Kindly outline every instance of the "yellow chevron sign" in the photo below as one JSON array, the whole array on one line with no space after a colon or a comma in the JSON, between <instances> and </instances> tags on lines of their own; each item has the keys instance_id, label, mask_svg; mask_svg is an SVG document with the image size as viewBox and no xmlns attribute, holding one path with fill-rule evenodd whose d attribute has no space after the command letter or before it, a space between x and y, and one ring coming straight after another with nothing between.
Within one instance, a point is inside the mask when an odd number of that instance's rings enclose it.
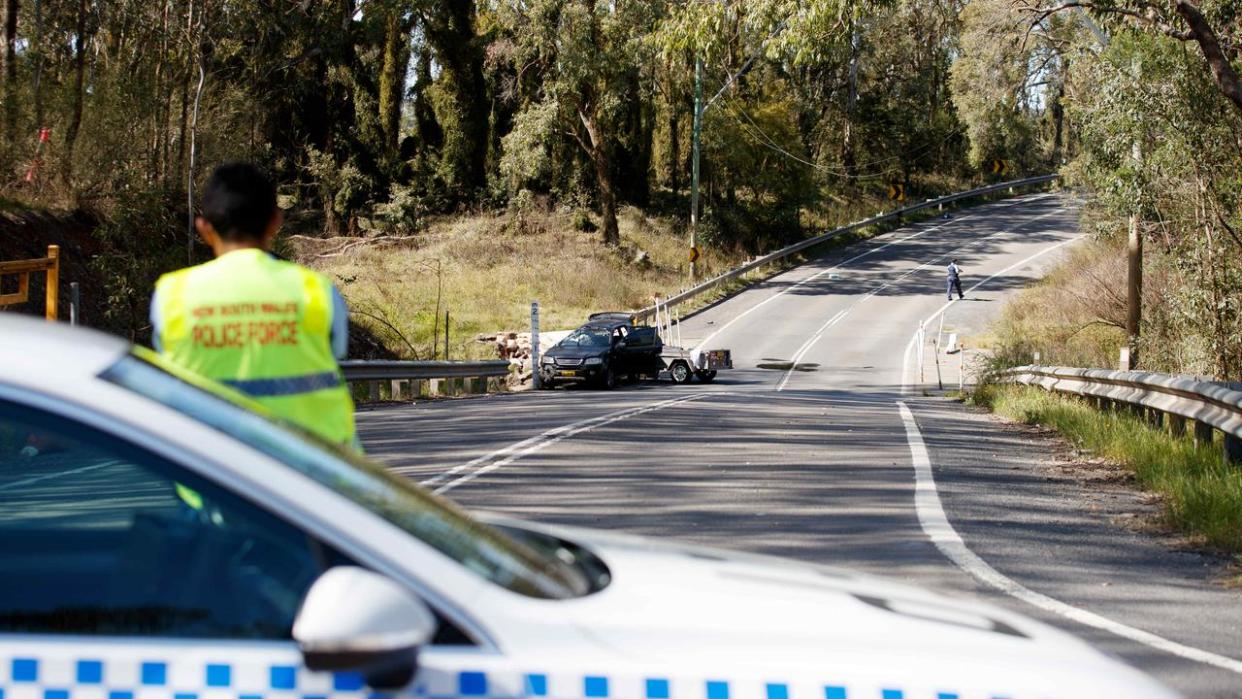
<instances>
[{"instance_id":1,"label":"yellow chevron sign","mask_svg":"<svg viewBox=\"0 0 1242 699\"><path fill-rule=\"evenodd\" d=\"M888 188L888 197L890 200L901 201L905 201L905 194L904 185L899 183L891 183Z\"/></svg>"},{"instance_id":2,"label":"yellow chevron sign","mask_svg":"<svg viewBox=\"0 0 1242 699\"><path fill-rule=\"evenodd\" d=\"M1002 159L994 159L992 162L992 173L1002 175L1007 173L1009 166L1009 161Z\"/></svg>"}]
</instances>

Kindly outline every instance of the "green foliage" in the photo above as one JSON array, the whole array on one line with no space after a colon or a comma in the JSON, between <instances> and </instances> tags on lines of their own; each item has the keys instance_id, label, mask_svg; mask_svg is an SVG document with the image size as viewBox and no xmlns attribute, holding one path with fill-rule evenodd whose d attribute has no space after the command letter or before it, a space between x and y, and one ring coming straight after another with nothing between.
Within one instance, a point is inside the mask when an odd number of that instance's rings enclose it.
<instances>
[{"instance_id":1,"label":"green foliage","mask_svg":"<svg viewBox=\"0 0 1242 699\"><path fill-rule=\"evenodd\" d=\"M1091 187L1103 236L1117 238L1124 236L1130 215L1138 215L1147 242L1145 265L1148 283L1160 291L1144 298L1145 325L1139 351L1144 366L1154 370L1195 373L1234 379L1242 376L1242 241L1237 232L1242 224L1238 203L1242 182L1242 155L1231 145L1242 128L1242 115L1218 91L1198 54L1173 39L1137 32L1119 33L1099 55L1087 54L1079 62L1069 114L1082 125L1082 153L1070 169L1075 178Z\"/></svg>"},{"instance_id":2,"label":"green foliage","mask_svg":"<svg viewBox=\"0 0 1242 699\"><path fill-rule=\"evenodd\" d=\"M1059 431L1072 443L1104 458L1128 467L1145 488L1160 494L1166 520L1171 526L1201 538L1207 543L1222 550L1235 553L1242 552L1242 471L1223 462L1218 446L1196 444L1188 438L1176 438L1125 412L1099 412L1081 401L1048 393L1036 387L991 385L976 397L976 402L1010 418L1029 424L1045 425Z\"/></svg>"},{"instance_id":3,"label":"green foliage","mask_svg":"<svg viewBox=\"0 0 1242 699\"><path fill-rule=\"evenodd\" d=\"M970 143L969 160L974 167L981 168L994 159L1008 159L1023 163L1034 162L1038 153L1036 119L1031 103L1041 96L1032 93L1031 84L1048 76L1032 72L1032 66L1042 64L1044 71L1055 72L1060 57L1038 37L1027 34L1029 20L1013 9L1010 0L975 0L966 5L961 15L963 30L961 38L962 55L954 62L951 72L955 107L966 126Z\"/></svg>"},{"instance_id":4,"label":"green foliage","mask_svg":"<svg viewBox=\"0 0 1242 699\"><path fill-rule=\"evenodd\" d=\"M149 322L149 301L157 279L165 272L186 266L188 255L187 247L188 225L184 213L168 206L167 193L153 189L126 193L117 200L111 217L97 229L96 235L104 251L92 258L91 267L104 281L104 289L91 291L105 295L103 322L99 326L128 337L131 341L149 343L151 330ZM195 248L196 261L202 261L203 249Z\"/></svg>"}]
</instances>

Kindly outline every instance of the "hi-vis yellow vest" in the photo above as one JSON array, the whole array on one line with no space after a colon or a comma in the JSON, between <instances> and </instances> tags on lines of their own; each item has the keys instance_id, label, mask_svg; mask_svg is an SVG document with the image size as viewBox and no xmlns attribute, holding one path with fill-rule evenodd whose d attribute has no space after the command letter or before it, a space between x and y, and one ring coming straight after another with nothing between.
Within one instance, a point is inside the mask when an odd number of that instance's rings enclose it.
<instances>
[{"instance_id":1,"label":"hi-vis yellow vest","mask_svg":"<svg viewBox=\"0 0 1242 699\"><path fill-rule=\"evenodd\" d=\"M228 253L211 262L163 275L155 286L161 324L161 350L171 360L206 377L231 386L252 397L278 415L336 443L352 444L355 434L353 403L330 346L330 330L332 307L331 285L326 277L296 264L280 261L258 249L245 249Z\"/></svg>"}]
</instances>

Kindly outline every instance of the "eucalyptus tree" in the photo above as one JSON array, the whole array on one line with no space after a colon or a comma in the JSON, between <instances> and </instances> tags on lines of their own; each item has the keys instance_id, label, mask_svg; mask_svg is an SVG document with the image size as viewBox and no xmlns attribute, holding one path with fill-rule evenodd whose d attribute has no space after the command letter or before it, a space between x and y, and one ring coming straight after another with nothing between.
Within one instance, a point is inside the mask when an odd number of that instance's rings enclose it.
<instances>
[{"instance_id":1,"label":"eucalyptus tree","mask_svg":"<svg viewBox=\"0 0 1242 699\"><path fill-rule=\"evenodd\" d=\"M520 83L526 75L533 81L513 97L522 101L512 132L505 137L502 168L512 187L520 188L545 171L551 157L549 142L566 137L579 147L592 166L602 220L602 241L609 246L620 243L617 219L618 198L615 155L628 116L645 92L640 84L650 73L655 54L643 37L653 29L663 10L662 2L598 2L594 0L518 0L497 3L496 16L506 38L505 58L516 68Z\"/></svg>"},{"instance_id":2,"label":"eucalyptus tree","mask_svg":"<svg viewBox=\"0 0 1242 699\"><path fill-rule=\"evenodd\" d=\"M1013 0L1015 5L1032 15L1031 24L1038 24L1048 17L1068 11L1083 10L1102 22L1110 29L1131 29L1160 35L1199 46L1205 66L1219 91L1232 102L1235 108L1242 112L1242 77L1235 66L1242 43L1242 17L1236 0L1110 0Z\"/></svg>"}]
</instances>

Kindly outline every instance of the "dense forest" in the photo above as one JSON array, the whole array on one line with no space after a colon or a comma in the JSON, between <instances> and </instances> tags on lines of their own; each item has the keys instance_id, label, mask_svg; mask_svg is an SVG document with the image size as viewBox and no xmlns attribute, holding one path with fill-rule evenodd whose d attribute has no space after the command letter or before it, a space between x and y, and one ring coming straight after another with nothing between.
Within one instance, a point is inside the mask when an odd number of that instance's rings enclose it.
<instances>
[{"instance_id":1,"label":"dense forest","mask_svg":"<svg viewBox=\"0 0 1242 699\"><path fill-rule=\"evenodd\" d=\"M626 205L688 218L697 93L702 101L702 240L709 246L752 252L804 235L838 208L899 183L914 197L999 177L993 161L1006 161L1006 177L1060 170L1089 196L1087 221L1099 238L1123 241L1133 228L1146 243L1144 323L1136 351L1148 367L1236 376L1242 372L1242 216L1242 90L1236 73L1242 41L1242 9L1233 0L1089 0L1043 3L1025 0L111 0L4 0L0 65L0 195L8 207L75 212L98 222L90 234L102 247L92 263L109 283L108 326L135 335L143 317L140 298L156 273L202 257L191 245L186 222L195 184L219 161L248 158L275 173L291 231L311 236L414 236L436 217L557 207L579 212L601 247L618 244L618 209ZM1103 304L1088 321L1139 334L1122 308Z\"/></svg>"}]
</instances>

